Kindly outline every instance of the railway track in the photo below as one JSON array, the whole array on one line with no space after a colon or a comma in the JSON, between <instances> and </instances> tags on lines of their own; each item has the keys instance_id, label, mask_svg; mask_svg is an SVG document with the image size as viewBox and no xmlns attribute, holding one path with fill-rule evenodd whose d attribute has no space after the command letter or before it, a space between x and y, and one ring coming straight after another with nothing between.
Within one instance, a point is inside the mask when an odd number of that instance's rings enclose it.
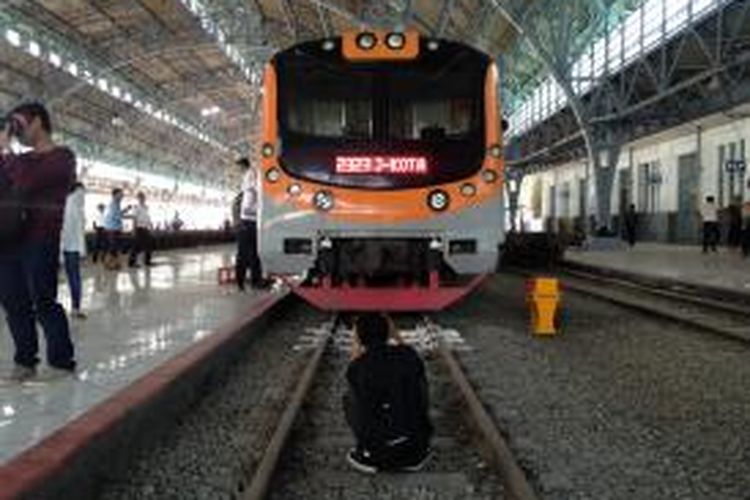
<instances>
[{"instance_id":1,"label":"railway track","mask_svg":"<svg viewBox=\"0 0 750 500\"><path fill-rule=\"evenodd\" d=\"M709 297L700 297L695 291L673 287L668 288L611 276L602 275L591 272L565 268L559 275L563 282L564 289L592 296L651 315L681 323L746 345L750 345L750 306L732 301Z\"/></svg>"},{"instance_id":2,"label":"railway track","mask_svg":"<svg viewBox=\"0 0 750 500\"><path fill-rule=\"evenodd\" d=\"M243 497L247 499L339 498L480 499L509 498L523 500L537 498L499 432L479 400L446 342L441 337L441 328L427 320L405 336L424 353L430 382L432 419L437 433L433 440L434 456L420 473L363 475L350 469L344 457L355 443L344 420L341 402L352 332L333 319L321 327L310 331L309 359L289 397L284 410Z\"/></svg>"}]
</instances>

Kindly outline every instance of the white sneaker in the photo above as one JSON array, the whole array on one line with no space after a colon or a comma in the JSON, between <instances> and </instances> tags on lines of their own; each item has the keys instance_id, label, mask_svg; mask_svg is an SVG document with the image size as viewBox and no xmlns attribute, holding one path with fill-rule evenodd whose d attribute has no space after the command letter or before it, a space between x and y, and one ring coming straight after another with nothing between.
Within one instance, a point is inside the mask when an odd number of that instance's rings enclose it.
<instances>
[{"instance_id":1,"label":"white sneaker","mask_svg":"<svg viewBox=\"0 0 750 500\"><path fill-rule=\"evenodd\" d=\"M369 453L358 450L356 448L350 450L347 454L346 458L351 467L360 472L367 474L374 474L378 472L378 468L370 459Z\"/></svg>"},{"instance_id":2,"label":"white sneaker","mask_svg":"<svg viewBox=\"0 0 750 500\"><path fill-rule=\"evenodd\" d=\"M418 462L400 467L399 470L405 472L418 472L422 470L427 463L431 458L433 454L432 449L428 448L425 452L423 456Z\"/></svg>"}]
</instances>

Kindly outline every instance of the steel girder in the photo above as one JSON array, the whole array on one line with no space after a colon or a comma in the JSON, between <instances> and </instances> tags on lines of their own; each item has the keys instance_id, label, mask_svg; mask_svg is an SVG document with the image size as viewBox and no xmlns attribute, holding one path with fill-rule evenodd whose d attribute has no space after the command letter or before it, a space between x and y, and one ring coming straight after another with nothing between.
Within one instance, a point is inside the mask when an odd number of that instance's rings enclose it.
<instances>
[{"instance_id":1,"label":"steel girder","mask_svg":"<svg viewBox=\"0 0 750 500\"><path fill-rule=\"evenodd\" d=\"M594 142L609 150L618 152L622 144L706 115L734 107L750 99L750 0L736 0L722 6L709 17L689 26L670 41L651 50L615 74L605 75L579 100L586 113L588 125ZM568 138L576 128L563 118L571 111L567 107L514 141L513 148L523 152L516 165L529 169L550 168L563 161L584 157L582 141L578 139L566 142L554 142L555 134ZM608 191L601 193L607 197L601 221L609 220L609 203L612 179ZM612 166L616 163L616 155L610 158Z\"/></svg>"},{"instance_id":2,"label":"steel girder","mask_svg":"<svg viewBox=\"0 0 750 500\"><path fill-rule=\"evenodd\" d=\"M515 17L514 25L546 74L552 77L565 96L570 112L577 122L578 130L560 134L560 129L551 128L552 133L557 133L552 144L569 144L575 137L582 140L587 161L587 183L586 210L588 214L595 213L597 222L601 226L608 226L611 195L615 167L619 157L622 141L616 129L609 128L599 131L590 123L590 111L585 102L576 94L573 84L572 68L577 58L594 39L609 30L613 23L638 4L638 0L572 0L564 2L538 1L522 15L514 15L501 5L497 7L508 16ZM506 60L504 75L512 75L516 66L522 66L529 56L524 55L520 60L511 58L509 65ZM516 87L504 95L513 99L513 93L534 86L528 82L516 83ZM529 75L533 83L534 75L544 74L533 66ZM506 150L512 154L519 151L520 147L510 147ZM512 158L517 169L520 165L517 158ZM551 133L547 130L546 139L551 140ZM572 122L563 120L563 124L569 126Z\"/></svg>"},{"instance_id":3,"label":"steel girder","mask_svg":"<svg viewBox=\"0 0 750 500\"><path fill-rule=\"evenodd\" d=\"M130 80L122 70L137 60L147 60L152 54L139 54L131 59L114 62L115 58L99 48L92 52L90 45L72 30L58 24L52 19L46 18L42 12L35 12L32 18L27 12L9 7L2 12L5 24L45 43L67 60L77 61L81 72L87 69L86 61L95 63L100 71L92 71L93 80L115 74L137 97L138 93L158 102L160 98L159 89L155 87L147 90ZM83 80L74 80L57 68L47 65L39 75L42 91L35 94L48 102L56 113L66 116L71 101L90 102L84 96L91 85ZM159 162L185 164L192 158L180 157L187 151L193 151L200 146L205 152L199 157L210 158L209 164L215 163L223 153L212 152L212 148L176 128L160 123L154 124L151 135L163 136L156 149L150 152ZM109 121L114 117L140 113L107 96L111 104L106 108L110 113L108 120L81 130L67 130L70 137L81 137L84 131L99 143L114 145L105 132L111 129ZM131 132L113 131L118 143L122 148ZM142 147L143 143L134 138L125 149L132 150ZM173 49L176 53L187 49L187 45L178 43ZM151 121L149 117L141 121L142 128ZM175 148L173 153L164 149L165 144ZM154 38L153 46L157 47L161 42ZM153 32L147 30L148 36L153 36ZM191 46L195 48L196 44L193 39ZM165 53L162 47L158 53ZM166 100L163 93L160 100ZM84 122L73 120L80 125ZM188 123L190 119L181 118Z\"/></svg>"}]
</instances>

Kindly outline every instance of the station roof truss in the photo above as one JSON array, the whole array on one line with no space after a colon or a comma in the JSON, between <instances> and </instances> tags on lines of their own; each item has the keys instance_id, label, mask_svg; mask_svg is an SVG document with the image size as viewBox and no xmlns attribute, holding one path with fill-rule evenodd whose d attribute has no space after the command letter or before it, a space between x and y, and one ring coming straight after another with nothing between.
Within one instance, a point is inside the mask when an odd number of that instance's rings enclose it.
<instances>
[{"instance_id":1,"label":"station roof truss","mask_svg":"<svg viewBox=\"0 0 750 500\"><path fill-rule=\"evenodd\" d=\"M569 86L584 123L576 118L571 100L564 96L555 82L547 81L515 116L515 131L506 148L512 166L528 172L553 168L557 165L587 156L586 133L591 141L593 152L616 151L626 143L711 114L740 109L750 101L750 0L649 0L621 24L615 26L595 43L587 48L571 68L563 69L563 79Z\"/></svg>"},{"instance_id":2,"label":"station roof truss","mask_svg":"<svg viewBox=\"0 0 750 500\"><path fill-rule=\"evenodd\" d=\"M568 85L576 92L588 77L576 69L583 54L650 0L172 0L65 0L1 0L0 5L0 38L7 49L0 55L0 111L23 98L40 98L51 105L66 139L93 156L140 169L156 170L212 184L237 186L239 173L230 167L237 157L255 153L262 72L265 62L276 51L302 41L333 36L344 31L372 27L395 29L413 27L430 36L464 41L495 56L503 76L502 93L506 114L515 119L510 122L516 128L512 147L517 159L538 153L536 137L544 134L562 145L577 144L575 124L563 101L551 88ZM647 84L618 82L601 76L581 100L598 102L596 120L611 122L638 103L631 102ZM727 55L723 44L718 53L704 42L695 42L680 53L712 53L704 62L711 65ZM541 95L561 101L557 111L535 121L527 118L535 114ZM647 54L639 54L637 75L658 80L665 70L652 67ZM598 95L619 85L627 89L628 100ZM695 4L718 3L723 0L684 0ZM650 82L663 95L663 80ZM668 71L671 77L684 74L680 67ZM737 78L720 72L719 79ZM543 132L549 121L551 129L555 133Z\"/></svg>"}]
</instances>

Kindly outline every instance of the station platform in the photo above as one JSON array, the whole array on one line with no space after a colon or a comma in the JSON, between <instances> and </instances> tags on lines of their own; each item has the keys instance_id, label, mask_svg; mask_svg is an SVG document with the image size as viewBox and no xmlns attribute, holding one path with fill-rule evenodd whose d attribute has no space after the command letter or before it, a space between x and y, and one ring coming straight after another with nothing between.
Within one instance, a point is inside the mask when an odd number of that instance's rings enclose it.
<instances>
[{"instance_id":1,"label":"station platform","mask_svg":"<svg viewBox=\"0 0 750 500\"><path fill-rule=\"evenodd\" d=\"M117 272L105 271L98 266L86 265L83 270L83 308L89 319L70 321L79 369L75 375L52 375L41 362L37 377L21 384L4 381L0 386L0 467L96 406L154 370L214 334L219 326L248 315L253 306L282 292L237 292L232 285L218 286L217 268L231 264L234 251L234 246L225 245L166 252L154 255L154 267L122 270ZM12 367L12 344L4 319L0 323L0 374L9 373ZM60 300L66 309L69 303L66 283L62 280L60 288Z\"/></svg>"},{"instance_id":2,"label":"station platform","mask_svg":"<svg viewBox=\"0 0 750 500\"><path fill-rule=\"evenodd\" d=\"M750 258L743 258L738 251L722 248L716 253L703 254L701 247L647 243L640 243L631 248L625 246L610 250L587 250L569 249L565 255L565 261L572 264L630 275L647 279L661 280L667 283L676 285L683 284L693 287L709 289L718 292L725 291L732 294L750 297Z\"/></svg>"}]
</instances>

